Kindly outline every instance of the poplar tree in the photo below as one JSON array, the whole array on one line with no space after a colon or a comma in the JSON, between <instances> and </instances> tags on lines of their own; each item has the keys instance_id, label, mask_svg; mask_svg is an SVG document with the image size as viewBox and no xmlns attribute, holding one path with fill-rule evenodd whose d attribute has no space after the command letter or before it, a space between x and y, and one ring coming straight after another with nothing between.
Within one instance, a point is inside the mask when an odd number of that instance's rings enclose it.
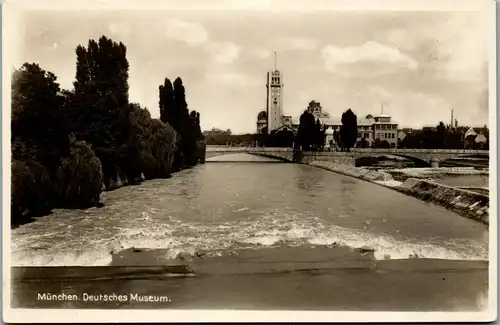
<instances>
[{"instance_id":1,"label":"poplar tree","mask_svg":"<svg viewBox=\"0 0 500 325\"><path fill-rule=\"evenodd\" d=\"M340 136L343 148L347 149L348 152L354 145L357 139L357 116L353 113L351 109L349 109L342 114L341 122L342 124L340 130Z\"/></svg>"}]
</instances>

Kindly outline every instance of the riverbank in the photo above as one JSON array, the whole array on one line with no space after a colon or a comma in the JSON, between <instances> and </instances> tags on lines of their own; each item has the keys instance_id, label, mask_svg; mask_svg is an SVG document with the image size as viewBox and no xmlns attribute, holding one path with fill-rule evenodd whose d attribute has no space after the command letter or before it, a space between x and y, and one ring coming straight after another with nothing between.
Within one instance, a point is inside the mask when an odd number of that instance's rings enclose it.
<instances>
[{"instance_id":1,"label":"riverbank","mask_svg":"<svg viewBox=\"0 0 500 325\"><path fill-rule=\"evenodd\" d=\"M487 171L470 168L441 168L437 169L427 168L415 168L391 171L392 173L366 169L361 167L349 166L322 161L313 161L310 165L345 175L358 178L390 188L402 193L427 201L432 202L451 210L462 216L475 220L488 225L489 223L489 196L484 194L460 188L444 185L423 178L442 174L463 175L477 174L484 175ZM393 178L392 172L394 172L408 176L397 180ZM418 176L418 179L409 176Z\"/></svg>"},{"instance_id":2,"label":"riverbank","mask_svg":"<svg viewBox=\"0 0 500 325\"><path fill-rule=\"evenodd\" d=\"M261 247L228 252L214 252L168 259L168 251L160 249L143 250L131 249L115 253L109 267L87 268L83 267L13 268L12 307L40 308L159 309L170 309L309 310L369 311L479 311L486 307L488 287L488 261L464 261L414 258L394 260L375 260L372 251L338 246L314 246L310 247ZM146 296L166 296L171 300L167 303L145 303L129 299L123 302L109 301L88 302L81 299L70 301L37 301L38 292L59 293L62 286L66 293L81 296L85 293L92 295L116 294Z\"/></svg>"}]
</instances>

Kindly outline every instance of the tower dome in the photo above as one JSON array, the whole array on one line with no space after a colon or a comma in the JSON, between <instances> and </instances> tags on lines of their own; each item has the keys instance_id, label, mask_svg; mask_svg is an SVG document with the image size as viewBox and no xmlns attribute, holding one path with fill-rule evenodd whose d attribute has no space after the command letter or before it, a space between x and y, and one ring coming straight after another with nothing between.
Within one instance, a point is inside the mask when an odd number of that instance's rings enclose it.
<instances>
[{"instance_id":1,"label":"tower dome","mask_svg":"<svg viewBox=\"0 0 500 325\"><path fill-rule=\"evenodd\" d=\"M267 115L266 111L263 111L259 112L259 113L257 117L258 120L267 120Z\"/></svg>"}]
</instances>

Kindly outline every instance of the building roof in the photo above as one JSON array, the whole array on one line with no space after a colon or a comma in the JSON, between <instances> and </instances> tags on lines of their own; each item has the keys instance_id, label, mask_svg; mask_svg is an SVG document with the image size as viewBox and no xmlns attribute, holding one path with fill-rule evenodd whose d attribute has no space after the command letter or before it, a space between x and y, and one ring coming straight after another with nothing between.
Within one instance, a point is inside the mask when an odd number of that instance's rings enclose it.
<instances>
[{"instance_id":1,"label":"building roof","mask_svg":"<svg viewBox=\"0 0 500 325\"><path fill-rule=\"evenodd\" d=\"M267 113L266 111L262 111L258 113L257 119L259 120L263 119L267 119Z\"/></svg>"},{"instance_id":2,"label":"building roof","mask_svg":"<svg viewBox=\"0 0 500 325\"><path fill-rule=\"evenodd\" d=\"M366 118L361 118L357 120L357 124L360 126L370 126L374 124L375 124L375 120L372 118L368 118L364 117Z\"/></svg>"},{"instance_id":3,"label":"building roof","mask_svg":"<svg viewBox=\"0 0 500 325\"><path fill-rule=\"evenodd\" d=\"M483 142L481 143L486 143L487 141L486 137L482 134L480 134L475 138L475 142L478 143Z\"/></svg>"},{"instance_id":4,"label":"building roof","mask_svg":"<svg viewBox=\"0 0 500 325\"><path fill-rule=\"evenodd\" d=\"M340 126L342 125L341 118L331 117L319 117L320 123L330 126ZM374 119L361 118L357 118L357 125L360 126L371 126L374 124L376 124ZM295 125L299 125L300 123L300 119L296 117L292 117L292 124ZM377 124L387 124L389 123L385 123L382 122ZM398 123L392 122L390 123L392 124L396 124Z\"/></svg>"},{"instance_id":5,"label":"building roof","mask_svg":"<svg viewBox=\"0 0 500 325\"><path fill-rule=\"evenodd\" d=\"M469 136L477 136L477 134L472 127L470 128L469 128L467 132L465 134L465 138L467 138Z\"/></svg>"}]
</instances>

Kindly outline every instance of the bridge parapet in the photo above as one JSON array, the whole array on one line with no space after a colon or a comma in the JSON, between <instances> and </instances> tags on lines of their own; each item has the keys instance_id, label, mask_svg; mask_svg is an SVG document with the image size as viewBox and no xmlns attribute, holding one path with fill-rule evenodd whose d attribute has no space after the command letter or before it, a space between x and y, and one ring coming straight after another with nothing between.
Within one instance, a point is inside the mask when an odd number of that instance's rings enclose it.
<instances>
[{"instance_id":1,"label":"bridge parapet","mask_svg":"<svg viewBox=\"0 0 500 325\"><path fill-rule=\"evenodd\" d=\"M447 154L445 153L452 154L472 154L470 155L476 154L489 155L489 150L481 150L459 149L424 149L390 148L356 148L352 150L352 152L371 153L442 153Z\"/></svg>"},{"instance_id":2,"label":"bridge parapet","mask_svg":"<svg viewBox=\"0 0 500 325\"><path fill-rule=\"evenodd\" d=\"M219 146L215 147L207 146L206 151L206 157L208 158L220 155L240 153L244 153L262 155L269 157L275 157L279 159L284 159L288 161L305 162L309 162L314 160L325 161L329 161L343 164L354 165L355 160L364 157L368 157L379 154L386 154L403 157L425 165L432 165L437 167L440 161L470 155L476 155L489 157L489 150L483 150L447 149L409 149L391 148L387 149L377 148L356 148L349 152L322 151L318 152L298 152L295 154L294 149L290 148L266 147L229 147Z\"/></svg>"},{"instance_id":3,"label":"bridge parapet","mask_svg":"<svg viewBox=\"0 0 500 325\"><path fill-rule=\"evenodd\" d=\"M228 152L228 153L232 152L236 153L241 152L293 152L292 148L270 147L213 147L207 146L206 150L211 152Z\"/></svg>"}]
</instances>

